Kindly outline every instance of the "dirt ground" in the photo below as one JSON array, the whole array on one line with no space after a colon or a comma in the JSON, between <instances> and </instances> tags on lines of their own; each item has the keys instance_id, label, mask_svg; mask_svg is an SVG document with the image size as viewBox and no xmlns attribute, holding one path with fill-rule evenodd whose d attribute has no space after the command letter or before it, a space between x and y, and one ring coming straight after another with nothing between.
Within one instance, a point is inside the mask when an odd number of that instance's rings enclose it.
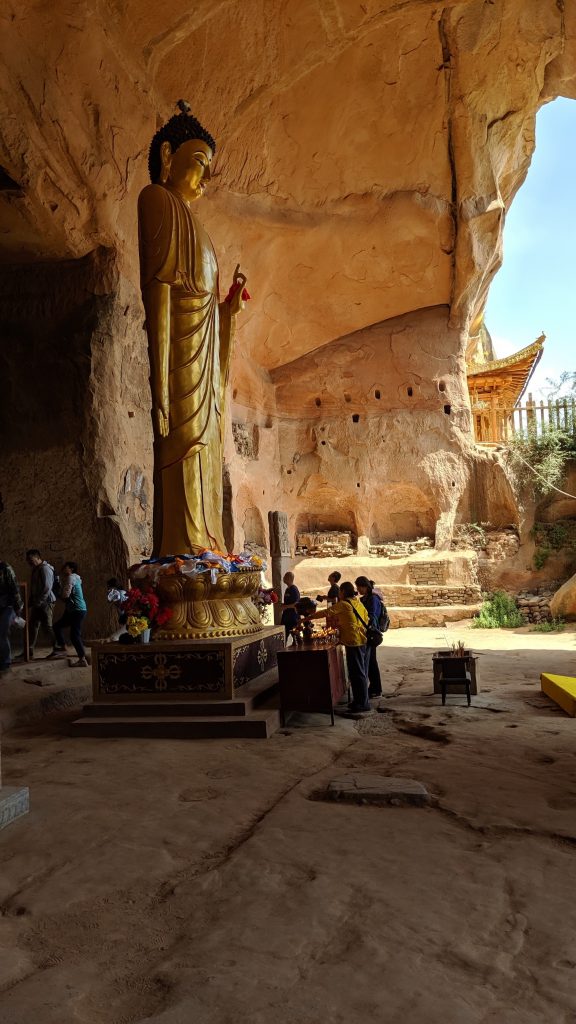
<instances>
[{"instance_id":1,"label":"dirt ground","mask_svg":"<svg viewBox=\"0 0 576 1024\"><path fill-rule=\"evenodd\" d=\"M358 725L342 719L331 729L328 717L296 718L268 741L175 741L72 738L67 731L71 713L62 710L4 734L2 750L5 784L27 784L31 793L31 814L0 832L0 1018L3 1024L388 1024L574 1024L576 1020L576 724L539 693L540 670L576 674L576 635L456 629L402 629L388 633L379 654L386 694L381 711ZM328 782L354 770L423 781L436 801L428 808L351 806L318 800ZM470 709L456 696L443 709L432 693L430 652L445 645L447 636L479 651L480 693ZM18 669L4 696L35 690L18 675L44 670L35 666Z\"/></svg>"}]
</instances>

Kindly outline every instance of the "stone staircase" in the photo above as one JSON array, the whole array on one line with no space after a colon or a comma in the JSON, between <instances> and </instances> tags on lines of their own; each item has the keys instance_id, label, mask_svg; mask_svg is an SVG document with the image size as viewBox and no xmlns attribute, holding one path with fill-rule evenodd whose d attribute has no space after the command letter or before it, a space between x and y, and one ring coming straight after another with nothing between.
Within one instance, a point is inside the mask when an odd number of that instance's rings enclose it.
<instances>
[{"instance_id":1,"label":"stone staircase","mask_svg":"<svg viewBox=\"0 0 576 1024\"><path fill-rule=\"evenodd\" d=\"M336 566L342 574L342 578L352 580L361 574L375 580L376 587L383 596L390 616L392 628L410 626L441 626L447 622L471 618L479 612L482 602L481 591L477 576L478 557L475 551L439 552L424 550L402 557L388 558L369 556L342 559L325 567L330 571ZM324 590L325 585L314 591L312 584L327 571L311 561L298 563L295 569L297 582L303 581L302 592L311 597ZM307 580L313 573L313 580Z\"/></svg>"},{"instance_id":2,"label":"stone staircase","mask_svg":"<svg viewBox=\"0 0 576 1024\"><path fill-rule=\"evenodd\" d=\"M439 556L429 559L407 560L407 580L402 583L382 583L381 590L385 597L392 626L430 626L472 617L479 611L482 601L481 592L476 573L477 557L472 554L468 558L464 557L443 559Z\"/></svg>"}]
</instances>

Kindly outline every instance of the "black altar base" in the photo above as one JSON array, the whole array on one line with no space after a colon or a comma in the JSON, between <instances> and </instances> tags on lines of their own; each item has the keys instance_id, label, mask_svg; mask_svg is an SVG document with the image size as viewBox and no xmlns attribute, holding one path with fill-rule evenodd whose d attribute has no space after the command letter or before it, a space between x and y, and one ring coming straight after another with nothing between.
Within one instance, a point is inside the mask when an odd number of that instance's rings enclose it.
<instances>
[{"instance_id":1,"label":"black altar base","mask_svg":"<svg viewBox=\"0 0 576 1024\"><path fill-rule=\"evenodd\" d=\"M277 653L284 648L284 627L272 626L249 636L203 640L153 642L146 644L93 643L91 650L92 660L93 703L85 706L83 716L73 723L74 731L83 735L196 736L267 736L279 726L278 709L265 706L277 685Z\"/></svg>"}]
</instances>

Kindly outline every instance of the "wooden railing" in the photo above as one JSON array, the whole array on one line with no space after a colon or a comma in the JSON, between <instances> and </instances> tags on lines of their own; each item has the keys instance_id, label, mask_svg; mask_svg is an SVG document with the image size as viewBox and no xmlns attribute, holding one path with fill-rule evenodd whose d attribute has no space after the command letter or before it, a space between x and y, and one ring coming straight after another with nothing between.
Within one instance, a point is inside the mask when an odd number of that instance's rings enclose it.
<instances>
[{"instance_id":1,"label":"wooden railing","mask_svg":"<svg viewBox=\"0 0 576 1024\"><path fill-rule=\"evenodd\" d=\"M480 443L504 443L512 436L519 433L534 432L539 436L548 428L557 427L576 434L576 398L566 398L535 402L530 393L525 404L507 408L494 399L481 399L471 395L472 411L476 441Z\"/></svg>"}]
</instances>

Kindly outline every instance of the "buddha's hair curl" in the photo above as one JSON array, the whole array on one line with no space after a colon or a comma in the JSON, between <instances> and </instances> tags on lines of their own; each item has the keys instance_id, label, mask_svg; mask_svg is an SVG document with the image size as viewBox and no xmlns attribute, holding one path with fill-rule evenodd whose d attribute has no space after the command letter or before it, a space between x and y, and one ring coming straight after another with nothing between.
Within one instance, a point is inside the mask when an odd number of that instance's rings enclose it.
<instances>
[{"instance_id":1,"label":"buddha's hair curl","mask_svg":"<svg viewBox=\"0 0 576 1024\"><path fill-rule=\"evenodd\" d=\"M152 183L158 182L161 174L161 164L160 149L163 142L169 142L173 153L184 143L193 139L199 139L207 143L214 154L217 144L212 136L190 112L190 106L181 99L178 103L181 112L171 117L166 124L159 129L154 136L150 146L148 162L150 178Z\"/></svg>"}]
</instances>

